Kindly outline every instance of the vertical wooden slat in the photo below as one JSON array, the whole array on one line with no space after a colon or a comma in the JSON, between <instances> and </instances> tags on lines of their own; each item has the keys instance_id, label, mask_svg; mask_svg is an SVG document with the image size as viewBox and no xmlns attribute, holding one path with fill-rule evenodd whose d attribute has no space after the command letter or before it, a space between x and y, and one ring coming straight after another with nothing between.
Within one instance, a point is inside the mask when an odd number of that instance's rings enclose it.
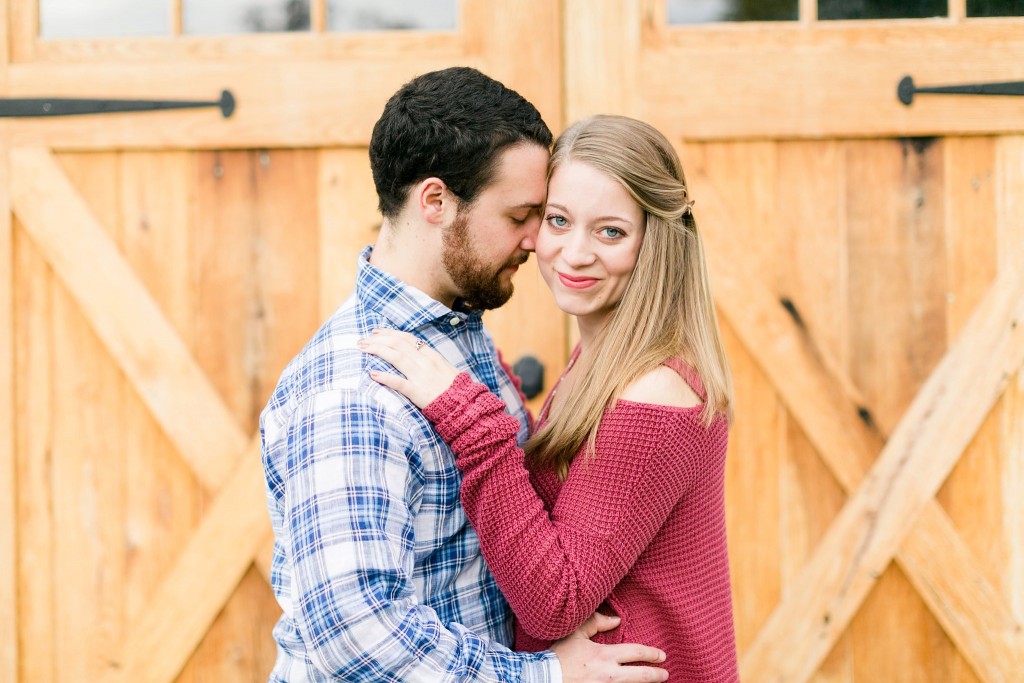
<instances>
[{"instance_id":1,"label":"vertical wooden slat","mask_svg":"<svg viewBox=\"0 0 1024 683\"><path fill-rule=\"evenodd\" d=\"M948 138L943 141L946 249L948 278L947 295L947 332L949 341L956 338L995 277L997 268L995 181L995 138ZM1003 501L989 492L1000 489L1003 475L1000 448L999 417L1004 409L1001 400L989 416L937 495L937 500L948 513L992 585L1002 588L999 568L1003 563L1006 537L1004 529ZM952 683L974 683L978 678L958 651L947 678Z\"/></svg>"},{"instance_id":2,"label":"vertical wooden slat","mask_svg":"<svg viewBox=\"0 0 1024 683\"><path fill-rule=\"evenodd\" d=\"M8 53L12 62L20 62L29 61L34 53L34 47L39 31L38 2L21 2L15 1L8 4L9 30L10 43Z\"/></svg>"},{"instance_id":3,"label":"vertical wooden slat","mask_svg":"<svg viewBox=\"0 0 1024 683\"><path fill-rule=\"evenodd\" d=\"M251 430L257 429L257 419L275 387L284 367L304 345L320 325L319 276L317 264L320 235L317 198L318 184L318 152L305 150L279 150L260 154L256 210L258 218L253 236L253 262L255 289L253 293L250 328L252 355L247 359L252 367L250 390L252 410L245 425ZM372 194L362 200L372 204Z\"/></svg>"},{"instance_id":4,"label":"vertical wooden slat","mask_svg":"<svg viewBox=\"0 0 1024 683\"><path fill-rule=\"evenodd\" d=\"M56 611L55 649L58 679L68 683L95 679L120 640L124 570L124 542L122 513L125 491L122 430L122 379L103 347L63 287L55 287L53 303L54 350L53 373L60 380L54 383L53 408L55 419L52 468L54 511L54 602L61 607Z\"/></svg>"},{"instance_id":5,"label":"vertical wooden slat","mask_svg":"<svg viewBox=\"0 0 1024 683\"><path fill-rule=\"evenodd\" d=\"M255 568L251 568L242 580L188 663L174 683L202 683L206 681L239 681L254 682L267 680L276 658L276 645L270 632L280 613L280 609L269 587Z\"/></svg>"},{"instance_id":6,"label":"vertical wooden slat","mask_svg":"<svg viewBox=\"0 0 1024 683\"><path fill-rule=\"evenodd\" d=\"M731 501L757 501L757 505L728 506L727 513L731 570L733 578L737 647L741 655L756 636L782 595L782 455L786 448L786 415L771 382L741 343L730 322L720 319L735 382L735 422L730 431L730 450L726 467L726 500ZM688 144L681 155L695 204L695 216L706 236L713 230L728 230L731 237L741 242L767 245L743 269L758 282L774 283L777 218L777 151L775 143L731 144ZM730 198L733 220L726 226L701 221L701 193L712 190Z\"/></svg>"},{"instance_id":7,"label":"vertical wooden slat","mask_svg":"<svg viewBox=\"0 0 1024 683\"><path fill-rule=\"evenodd\" d=\"M814 25L818 19L818 11L817 0L799 0L798 10L800 23L809 27Z\"/></svg>"},{"instance_id":8,"label":"vertical wooden slat","mask_svg":"<svg viewBox=\"0 0 1024 683\"><path fill-rule=\"evenodd\" d=\"M778 237L775 245L779 299L789 301L819 355L831 357L833 366L846 354L846 239L844 178L845 170L844 147L835 141L780 143L778 147ZM780 536L783 587L791 585L845 501L844 491L824 465L815 448L793 418L786 414L786 447L782 453L781 496L782 532ZM814 680L841 683L853 683L852 637L847 633L840 640L818 671Z\"/></svg>"},{"instance_id":9,"label":"vertical wooden slat","mask_svg":"<svg viewBox=\"0 0 1024 683\"><path fill-rule=\"evenodd\" d=\"M640 117L640 78L639 67L641 44L641 3L637 0L565 0L564 7L563 32L565 85L564 90L565 126L587 116L600 113L613 113Z\"/></svg>"},{"instance_id":10,"label":"vertical wooden slat","mask_svg":"<svg viewBox=\"0 0 1024 683\"><path fill-rule=\"evenodd\" d=\"M847 143L847 219L849 227L849 365L851 378L862 391L873 417L887 433L891 431L945 350L945 286L941 144L933 140L869 141ZM929 677L948 668L956 652L898 567L890 565L850 626L854 639L855 676L868 680L899 679L927 671ZM903 641L917 644L897 651Z\"/></svg>"},{"instance_id":11,"label":"vertical wooden slat","mask_svg":"<svg viewBox=\"0 0 1024 683\"><path fill-rule=\"evenodd\" d=\"M966 8L967 0L948 0L949 12L949 18L956 23L960 23L966 16Z\"/></svg>"},{"instance_id":12,"label":"vertical wooden slat","mask_svg":"<svg viewBox=\"0 0 1024 683\"><path fill-rule=\"evenodd\" d=\"M800 429L795 419L787 414L785 424L785 448L781 454L782 470L780 481L781 532L780 545L783 591L792 586L801 569L809 561L813 551L842 507L845 497L842 489L825 467L813 446ZM812 679L817 683L855 683L853 675L853 639L850 633L845 633L839 640Z\"/></svg>"},{"instance_id":13,"label":"vertical wooden slat","mask_svg":"<svg viewBox=\"0 0 1024 683\"><path fill-rule=\"evenodd\" d=\"M123 404L125 380L63 284L54 287L52 322L54 333L52 371L58 379L53 386L54 438L52 476L55 530L54 547L55 570L54 599L59 606L55 633L58 681L95 680L122 637L124 562L123 505L126 492L123 440L124 427ZM111 240L120 241L119 158L118 153L68 155L61 159L62 167L100 221Z\"/></svg>"},{"instance_id":14,"label":"vertical wooden slat","mask_svg":"<svg viewBox=\"0 0 1024 683\"><path fill-rule=\"evenodd\" d=\"M52 276L45 262L20 226L15 220L15 352L16 364L15 389L16 411L20 428L16 430L17 490L17 513L19 542L18 563L18 636L21 680L42 683L54 683L55 679L54 639L56 607L53 594L54 570L53 548L54 526L51 482L52 424L51 375L52 333L50 322Z\"/></svg>"},{"instance_id":15,"label":"vertical wooden slat","mask_svg":"<svg viewBox=\"0 0 1024 683\"><path fill-rule=\"evenodd\" d=\"M0 679L15 681L18 664L18 642L17 619L18 606L17 567L17 487L15 448L14 355L14 317L13 312L14 280L13 227L10 217L9 197L6 190L8 171L6 146L0 137Z\"/></svg>"},{"instance_id":16,"label":"vertical wooden slat","mask_svg":"<svg viewBox=\"0 0 1024 683\"><path fill-rule=\"evenodd\" d=\"M250 324L253 318L256 286L253 265L255 244L253 234L260 218L256 210L259 168L258 153L249 151L202 153L198 155L195 207L195 259L197 300L195 357L238 422L245 425L250 424L254 407L251 400L253 339Z\"/></svg>"},{"instance_id":17,"label":"vertical wooden slat","mask_svg":"<svg viewBox=\"0 0 1024 683\"><path fill-rule=\"evenodd\" d=\"M782 595L780 505L780 454L785 442L783 410L770 382L761 372L744 348L727 322L720 322L734 377L736 402L734 407L736 419L730 430L729 451L726 462L726 499L730 501L756 501L756 505L732 505L727 508L727 529L730 551L730 573L734 588L734 614L738 652L742 654L754 639Z\"/></svg>"},{"instance_id":18,"label":"vertical wooden slat","mask_svg":"<svg viewBox=\"0 0 1024 683\"><path fill-rule=\"evenodd\" d=\"M900 141L868 141L847 143L847 210L849 230L850 376L862 390L878 424L889 434L945 350L945 254L943 228L942 163L941 144L931 138Z\"/></svg>"},{"instance_id":19,"label":"vertical wooden slat","mask_svg":"<svg viewBox=\"0 0 1024 683\"><path fill-rule=\"evenodd\" d=\"M5 121L0 126L0 500L0 614L0 679L16 681L18 668L18 571L17 555L18 551L17 480L16 442L14 433L16 422L14 384L15 373L14 338L14 296L15 280L13 232L9 191L8 127ZM0 95L7 94L7 69L10 52L8 21L9 4L7 0L0 0Z\"/></svg>"},{"instance_id":20,"label":"vertical wooden slat","mask_svg":"<svg viewBox=\"0 0 1024 683\"><path fill-rule=\"evenodd\" d=\"M1018 371L1015 381L1011 383L1004 397L1003 410L1001 417L1001 442L1003 469L1002 493L1007 554L1002 565L1003 583L1012 610L1019 623L1024 623L1024 496L1019 495L1024 489L1024 371ZM996 236L998 247L998 266L1000 273L1019 269L1024 261L1024 136L1007 136L998 139L996 150Z\"/></svg>"},{"instance_id":21,"label":"vertical wooden slat","mask_svg":"<svg viewBox=\"0 0 1024 683\"><path fill-rule=\"evenodd\" d=\"M311 31L314 33L323 33L327 30L328 22L328 11L327 0L311 0Z\"/></svg>"},{"instance_id":22,"label":"vertical wooden slat","mask_svg":"<svg viewBox=\"0 0 1024 683\"><path fill-rule=\"evenodd\" d=\"M249 431L256 429L257 419L286 363L297 353L320 324L320 284L316 264L319 239L317 152L277 150L199 155L197 164L195 248L198 288L196 343L193 351L223 395L227 397L239 422ZM275 600L268 588L260 592L249 591L249 601L233 595L226 612L219 616L182 673L183 681L194 675L199 680L209 671L220 671L222 680L238 679L240 662L251 661L261 649L247 638L239 639L239 627L255 620L254 612L270 613ZM262 623L264 641L269 639L275 617ZM373 194L359 198L365 203Z\"/></svg>"},{"instance_id":23,"label":"vertical wooden slat","mask_svg":"<svg viewBox=\"0 0 1024 683\"><path fill-rule=\"evenodd\" d=\"M196 243L199 307L196 356L246 431L255 429L258 416L284 365L308 339L319 320L319 296L315 263L317 241L316 166L315 153L254 151L200 154L196 203Z\"/></svg>"},{"instance_id":24,"label":"vertical wooden slat","mask_svg":"<svg viewBox=\"0 0 1024 683\"><path fill-rule=\"evenodd\" d=\"M357 258L363 247L375 242L381 218L376 209L376 196L367 153L364 149L333 149L320 152L317 197L320 229L319 246L319 314L321 319L327 319L352 291L356 276Z\"/></svg>"},{"instance_id":25,"label":"vertical wooden slat","mask_svg":"<svg viewBox=\"0 0 1024 683\"><path fill-rule=\"evenodd\" d=\"M169 24L171 37L176 37L182 35L183 27L183 0L169 0L169 6L168 10L170 14L170 19Z\"/></svg>"},{"instance_id":26,"label":"vertical wooden slat","mask_svg":"<svg viewBox=\"0 0 1024 683\"><path fill-rule=\"evenodd\" d=\"M774 245L778 267L775 276L780 300L791 302L792 312L811 339L818 353L831 358L829 365L839 365L846 356L848 347L847 290L848 265L846 247L845 146L835 141L780 143L778 147L777 223L778 235Z\"/></svg>"},{"instance_id":27,"label":"vertical wooden slat","mask_svg":"<svg viewBox=\"0 0 1024 683\"><path fill-rule=\"evenodd\" d=\"M127 153L120 155L120 244L126 260L187 347L195 353L196 285L193 269L192 204L195 180L193 155L187 152ZM124 407L125 479L132 484L125 491L124 516L125 551L124 624L137 623L165 574L187 542L201 515L202 492L200 483L182 460L127 381Z\"/></svg>"}]
</instances>

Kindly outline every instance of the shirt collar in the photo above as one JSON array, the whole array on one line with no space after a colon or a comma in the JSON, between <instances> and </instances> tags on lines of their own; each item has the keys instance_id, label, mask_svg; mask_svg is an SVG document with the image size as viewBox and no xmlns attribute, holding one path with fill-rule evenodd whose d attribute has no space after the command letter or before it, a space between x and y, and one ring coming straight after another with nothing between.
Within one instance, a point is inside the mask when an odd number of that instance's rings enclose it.
<instances>
[{"instance_id":1,"label":"shirt collar","mask_svg":"<svg viewBox=\"0 0 1024 683\"><path fill-rule=\"evenodd\" d=\"M356 294L359 301L368 309L380 314L399 330L410 332L440 319L450 323L455 316L465 323L478 323L483 312L462 308L456 301L456 311L442 304L420 290L379 269L369 262L372 246L367 246L359 256L356 283Z\"/></svg>"}]
</instances>

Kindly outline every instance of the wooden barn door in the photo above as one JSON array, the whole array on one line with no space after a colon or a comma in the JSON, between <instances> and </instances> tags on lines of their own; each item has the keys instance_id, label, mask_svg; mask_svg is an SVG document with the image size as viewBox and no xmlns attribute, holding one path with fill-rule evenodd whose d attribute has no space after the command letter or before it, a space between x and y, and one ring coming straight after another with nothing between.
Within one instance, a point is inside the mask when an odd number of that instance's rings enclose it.
<instances>
[{"instance_id":1,"label":"wooden barn door","mask_svg":"<svg viewBox=\"0 0 1024 683\"><path fill-rule=\"evenodd\" d=\"M202 14L239 9L247 2L124 2L113 14L101 14L111 3L0 1L0 97L216 101L229 89L236 105L228 118L216 107L149 112L0 118L0 596L0 681L71 682L265 681L275 655L271 629L280 612L267 583L271 537L263 494L256 429L258 415L284 365L351 289L358 250L374 239L377 214L366 149L373 124L390 94L417 73L455 64L474 65L524 93L555 126L561 120L560 75L550 56L560 54L559 7L545 0L405 3L367 3L253 1L240 28ZM565 326L534 270L520 274L513 304L487 317L508 359L530 352L556 373L564 360ZM36 103L40 115L64 103ZM430 23L448 11L451 26Z\"/></svg>"},{"instance_id":2,"label":"wooden barn door","mask_svg":"<svg viewBox=\"0 0 1024 683\"><path fill-rule=\"evenodd\" d=\"M1024 664L1024 298L1024 98L918 94L909 107L896 97L903 76L924 87L1024 80L1024 17L975 18L979 14L1024 13L1020 2L693 2L665 0L570 1L566 11L566 119L609 111L643 117L679 144L708 250L714 289L735 374L737 402L728 469L728 526L743 682L1021 681Z\"/></svg>"}]
</instances>

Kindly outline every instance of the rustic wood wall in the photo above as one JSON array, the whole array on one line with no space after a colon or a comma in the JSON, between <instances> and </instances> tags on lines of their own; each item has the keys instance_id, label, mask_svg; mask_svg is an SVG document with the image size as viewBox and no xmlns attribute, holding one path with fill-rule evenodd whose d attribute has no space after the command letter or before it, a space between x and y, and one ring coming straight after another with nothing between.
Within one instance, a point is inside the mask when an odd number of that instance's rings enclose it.
<instances>
[{"instance_id":1,"label":"rustic wood wall","mask_svg":"<svg viewBox=\"0 0 1024 683\"><path fill-rule=\"evenodd\" d=\"M372 239L378 220L366 156L368 132L387 95L412 73L452 63L475 64L528 94L556 128L591 112L618 111L651 120L678 144L693 190L737 387L727 486L736 621L744 681L1014 681L1024 669L1024 330L1024 145L1017 104L934 103L906 111L871 84L905 60L937 83L945 71L1009 80L1013 63L979 47L997 41L1005 55L1024 54L1024 24L1013 19L966 23L960 0L949 23L816 30L810 1L802 0L798 29L667 29L657 0L531 0L516 5L464 0L461 33L425 36L251 36L228 40L37 41L30 4L0 1L0 95L187 96L235 87L241 107L232 121L203 112L0 123L0 370L0 681L264 681L275 656L270 631L279 611L267 584L269 542L254 433L258 413L285 363L352 287L355 254ZM517 296L489 323L510 359L532 352L557 375L573 337L534 270L517 275ZM846 99L828 90L829 74L839 70ZM742 68L760 55L762 73Z\"/></svg>"}]
</instances>

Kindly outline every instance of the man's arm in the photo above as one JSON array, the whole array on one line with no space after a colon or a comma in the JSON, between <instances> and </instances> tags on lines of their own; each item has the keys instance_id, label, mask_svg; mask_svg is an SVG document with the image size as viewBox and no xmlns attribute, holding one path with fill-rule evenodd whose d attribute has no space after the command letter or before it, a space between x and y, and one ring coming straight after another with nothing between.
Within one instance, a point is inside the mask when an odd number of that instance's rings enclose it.
<instances>
[{"instance_id":1,"label":"man's arm","mask_svg":"<svg viewBox=\"0 0 1024 683\"><path fill-rule=\"evenodd\" d=\"M331 391L313 396L293 414L283 438L283 508L291 573L291 613L315 667L325 674L345 680L415 681L547 681L554 662L550 654L513 653L457 624L443 625L434 610L419 603L412 586L414 539L411 503L420 485L408 465L416 445L399 417L355 391Z\"/></svg>"}]
</instances>

